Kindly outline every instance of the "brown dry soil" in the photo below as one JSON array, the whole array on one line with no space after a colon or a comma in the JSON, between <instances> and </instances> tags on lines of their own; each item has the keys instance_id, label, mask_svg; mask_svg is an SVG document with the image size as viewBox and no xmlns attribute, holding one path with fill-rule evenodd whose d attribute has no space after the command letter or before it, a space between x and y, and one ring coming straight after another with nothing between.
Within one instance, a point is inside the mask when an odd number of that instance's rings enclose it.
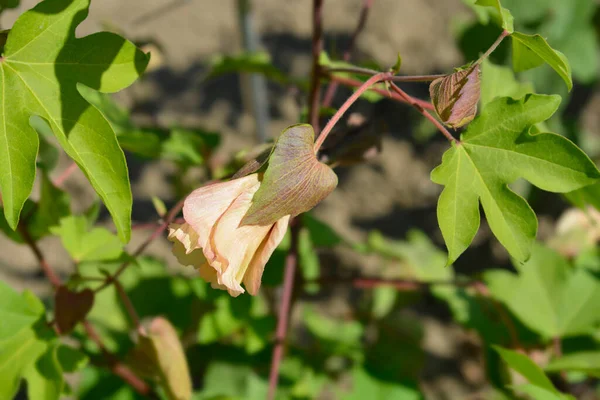
<instances>
[{"instance_id":1,"label":"brown dry soil","mask_svg":"<svg viewBox=\"0 0 600 400\"><path fill-rule=\"evenodd\" d=\"M77 29L79 36L102 29L115 30L136 41L154 41L163 51L153 58L159 65L130 88L118 95L118 100L131 110L136 121L142 124L197 126L224 134L223 154L246 148L254 143L254 125L251 115L244 110L239 78L230 75L204 82L207 62L217 54L233 54L240 51L235 0L104 0L93 2L89 18ZM414 134L421 121L412 109L387 101L374 104L362 102L354 110L385 124L382 153L370 163L339 169L340 185L316 210L316 215L331 224L340 234L353 240L363 240L369 230L376 229L393 238L402 239L410 228L423 229L441 247L442 241L436 225L435 204L440 188L428 179L447 144L441 136L422 144L414 139ZM383 66L393 65L398 51L402 56L404 74L437 73L450 70L463 62L454 42L452 29L453 21L470 16L459 0L376 0L365 29L357 42L355 60L373 60ZM423 386L428 399L475 398L485 383L480 361L473 351L474 337L449 322L447 312L425 304L408 313L419 314L425 326L423 345L428 356L423 377ZM311 1L254 0L255 20L264 48L270 52L276 65L294 77L307 77L310 72ZM150 199L156 195L171 205L176 200L168 183L174 168L167 163L146 163L129 159L135 201L133 219L142 222L152 221L155 215ZM12 243L0 235L0 278L17 287L27 287L46 295L51 289L41 276L35 260L27 248ZM355 26L362 0L326 0L324 16L327 49L344 49ZM269 134L275 135L288 125L296 123L301 109L296 92L269 84L270 117ZM482 254L496 254L500 261L506 260L483 227L473 247L456 268L467 273L478 269L473 262ZM66 188L73 194L75 211L83 210L93 201L94 195L82 174L77 172L67 181ZM335 268L378 272L378 261L340 251L336 255ZM51 238L42 241L41 246L51 264L65 275L72 268L59 241ZM320 299L331 314L344 315L352 307L350 290L341 288ZM166 259L171 266L177 264L164 237L150 245L148 253ZM5 12L0 21L2 27L10 27L21 10ZM148 235L147 231L135 231L129 248L134 248ZM407 86L408 91L423 98L427 96L426 86ZM351 92L338 90L337 105ZM590 116L586 122L598 127L598 119ZM322 266L326 275L330 257L325 257ZM32 0L24 0L22 10L36 3ZM56 175L69 164L63 159Z\"/></svg>"}]
</instances>

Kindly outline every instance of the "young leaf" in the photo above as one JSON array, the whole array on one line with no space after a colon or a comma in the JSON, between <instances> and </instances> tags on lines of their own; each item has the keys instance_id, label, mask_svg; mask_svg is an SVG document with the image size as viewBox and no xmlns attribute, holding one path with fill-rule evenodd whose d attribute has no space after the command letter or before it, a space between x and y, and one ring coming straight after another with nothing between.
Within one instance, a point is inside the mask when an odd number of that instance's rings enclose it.
<instances>
[{"instance_id":1,"label":"young leaf","mask_svg":"<svg viewBox=\"0 0 600 400\"><path fill-rule=\"evenodd\" d=\"M287 128L278 139L270 159L260 187L254 196L252 205L242 221L242 225L267 225L275 222L286 215L294 216L311 209L331 193L337 185L337 176L330 167L318 161L314 152L314 132L312 126L304 123Z\"/></svg>"},{"instance_id":2,"label":"young leaf","mask_svg":"<svg viewBox=\"0 0 600 400\"><path fill-rule=\"evenodd\" d=\"M67 217L70 213L70 199L67 193L57 188L48 177L47 173L42 172L41 189L40 199L37 207L31 217L27 222L27 228L32 238L36 240L50 233L50 228L59 224L61 218Z\"/></svg>"},{"instance_id":3,"label":"young leaf","mask_svg":"<svg viewBox=\"0 0 600 400\"><path fill-rule=\"evenodd\" d=\"M521 99L499 98L490 103L479 117L474 120L465 132L460 143L454 145L444 154L441 165L432 172L431 180L445 186L438 202L438 221L449 252L448 262L452 263L469 246L479 227L479 202L481 202L488 222L493 233L515 259L522 261L527 260L537 229L536 216L525 200L506 186L519 178L524 178L543 190L554 192L568 192L595 182L600 176L600 172L585 154L571 142L563 137L552 133L533 134L529 132L530 126L548 119L556 110L560 101L560 97L531 94Z\"/></svg>"},{"instance_id":4,"label":"young leaf","mask_svg":"<svg viewBox=\"0 0 600 400\"><path fill-rule=\"evenodd\" d=\"M0 110L0 180L7 220L12 229L16 228L22 206L31 191L35 174L35 161L38 150L38 136L29 123L30 116L36 115L46 120L63 148L72 159L76 161L108 208L123 241L129 241L132 200L126 163L112 128L100 112L83 99L77 88L79 83L103 92L115 92L129 85L143 72L149 58L131 43L115 34L104 32L81 38L75 38L75 29L86 17L90 0L46 0L20 16L9 33L3 56L0 60L0 90L2 98Z\"/></svg>"},{"instance_id":5,"label":"young leaf","mask_svg":"<svg viewBox=\"0 0 600 400\"><path fill-rule=\"evenodd\" d=\"M65 286L61 286L56 290L55 297L55 319L58 330L61 335L65 335L71 332L79 322L85 318L91 309L94 302L94 292L87 288L80 292L72 291Z\"/></svg>"},{"instance_id":6,"label":"young leaf","mask_svg":"<svg viewBox=\"0 0 600 400\"><path fill-rule=\"evenodd\" d=\"M479 63L475 65L438 79L434 80L431 84L429 89L432 102L438 115L443 123L448 126L455 129L465 125L471 121L475 116L477 112L477 106L480 96L480 70Z\"/></svg>"},{"instance_id":7,"label":"young leaf","mask_svg":"<svg viewBox=\"0 0 600 400\"><path fill-rule=\"evenodd\" d=\"M560 52L552 48L542 36L538 35L528 35L518 32L514 32L511 34L513 46L513 69L517 72L523 71L540 66L545 62L556 71L559 76L563 79L567 86L569 91L571 90L573 85L570 66L566 57Z\"/></svg>"},{"instance_id":8,"label":"young leaf","mask_svg":"<svg viewBox=\"0 0 600 400\"><path fill-rule=\"evenodd\" d=\"M100 261L117 259L122 253L123 245L116 236L104 228L94 228L88 231L88 224L85 216L72 216L72 215L60 220L60 225L51 228L51 232L61 237L62 243L65 248L76 262L87 261Z\"/></svg>"}]
</instances>

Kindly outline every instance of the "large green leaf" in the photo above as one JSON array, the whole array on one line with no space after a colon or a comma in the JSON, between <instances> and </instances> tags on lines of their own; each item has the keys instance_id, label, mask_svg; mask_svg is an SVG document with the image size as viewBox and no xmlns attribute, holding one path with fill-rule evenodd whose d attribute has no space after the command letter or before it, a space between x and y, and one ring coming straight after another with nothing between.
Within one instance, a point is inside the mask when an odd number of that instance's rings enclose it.
<instances>
[{"instance_id":1,"label":"large green leaf","mask_svg":"<svg viewBox=\"0 0 600 400\"><path fill-rule=\"evenodd\" d=\"M529 35L517 32L511 34L513 46L513 67L516 72L523 71L540 66L545 62L556 71L559 76L564 80L569 90L571 90L573 85L571 73L571 68L565 55L558 51L553 49L543 37L539 35Z\"/></svg>"},{"instance_id":2,"label":"large green leaf","mask_svg":"<svg viewBox=\"0 0 600 400\"><path fill-rule=\"evenodd\" d=\"M530 260L523 264L516 262L515 266L519 273L518 275L505 271L488 271L485 275L485 280L493 296L503 302L526 326L548 338L589 333L600 320L600 315L597 311L597 305L600 300L600 280L583 268L573 271L567 262L556 252L540 245L535 245Z\"/></svg>"},{"instance_id":3,"label":"large green leaf","mask_svg":"<svg viewBox=\"0 0 600 400\"><path fill-rule=\"evenodd\" d=\"M441 165L432 172L431 180L445 186L438 202L438 221L449 252L449 263L453 262L469 246L479 228L479 201L481 203L491 229L493 233L514 258L523 261L527 259L537 230L536 216L526 201L506 186L522 177L541 189L553 192L568 192L593 183L600 177L600 173L588 157L570 141L558 135L550 133L531 134L531 126L547 119L554 113L560 102L560 97L531 94L517 100L510 98L500 98L489 103L481 115L472 122L462 137L460 143L456 143L444 154Z\"/></svg>"},{"instance_id":4,"label":"large green leaf","mask_svg":"<svg viewBox=\"0 0 600 400\"><path fill-rule=\"evenodd\" d=\"M17 225L21 208L31 191L35 174L35 162L38 149L38 136L29 123L30 116L37 115L47 121L61 146L80 167L104 202L112 215L122 240L129 241L132 200L125 159L111 127L103 115L80 95L77 87L81 84L103 92L115 92L129 85L143 72L149 58L131 43L115 34L103 32L80 38L75 38L75 29L86 17L90 0L45 0L18 18L9 34L0 66L0 90L2 98L0 109L0 186L2 190L6 219L14 230Z\"/></svg>"}]
</instances>

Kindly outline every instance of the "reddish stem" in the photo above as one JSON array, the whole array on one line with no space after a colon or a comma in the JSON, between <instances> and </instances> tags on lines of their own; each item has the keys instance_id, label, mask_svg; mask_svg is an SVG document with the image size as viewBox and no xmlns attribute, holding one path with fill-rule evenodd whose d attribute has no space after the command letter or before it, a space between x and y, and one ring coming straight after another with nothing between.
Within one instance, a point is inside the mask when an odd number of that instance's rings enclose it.
<instances>
[{"instance_id":1,"label":"reddish stem","mask_svg":"<svg viewBox=\"0 0 600 400\"><path fill-rule=\"evenodd\" d=\"M459 143L445 127L434 117L427 111L417 103L405 92L401 89L394 83L390 83L392 88L396 93L402 97L410 104L420 113L426 118L431 121L450 142Z\"/></svg>"},{"instance_id":2,"label":"reddish stem","mask_svg":"<svg viewBox=\"0 0 600 400\"><path fill-rule=\"evenodd\" d=\"M105 282L97 288L95 290L96 294L117 280L119 276L124 272L134 259L140 255L147 247L167 229L169 224L173 221L182 208L185 200L185 198L177 203L168 213L165 218L163 223L140 245L128 260L124 262L114 274L106 278Z\"/></svg>"},{"instance_id":3,"label":"reddish stem","mask_svg":"<svg viewBox=\"0 0 600 400\"><path fill-rule=\"evenodd\" d=\"M362 94L366 91L373 85L391 76L391 72L381 72L371 77L358 88L345 102L337 111L329 121L315 142L314 150L316 154L332 129L344 114Z\"/></svg>"},{"instance_id":4,"label":"reddish stem","mask_svg":"<svg viewBox=\"0 0 600 400\"><path fill-rule=\"evenodd\" d=\"M129 315L136 330L140 328L140 319L129 297L121 284L118 280L114 280L114 284L118 294L122 301L128 314Z\"/></svg>"},{"instance_id":5,"label":"reddish stem","mask_svg":"<svg viewBox=\"0 0 600 400\"><path fill-rule=\"evenodd\" d=\"M26 226L22 224L18 224L18 229L25 242L30 248L34 254L42 269L45 275L55 289L61 286L61 280L47 262L43 254L29 233Z\"/></svg>"},{"instance_id":6,"label":"reddish stem","mask_svg":"<svg viewBox=\"0 0 600 400\"><path fill-rule=\"evenodd\" d=\"M309 106L308 119L309 123L313 126L314 132L318 134L320 130L319 127L320 101L319 97L321 81L320 82L321 68L319 61L320 55L323 45L323 40L322 36L323 30L322 22L323 0L313 0L313 24L312 47L312 68L310 86L308 108Z\"/></svg>"},{"instance_id":7,"label":"reddish stem","mask_svg":"<svg viewBox=\"0 0 600 400\"><path fill-rule=\"evenodd\" d=\"M273 400L275 397L278 381L280 365L283 358L284 344L287 335L288 321L290 314L290 309L296 271L298 254L297 247L299 228L298 221L291 221L291 245L285 261L283 290L279 312L274 349L273 352L269 378L269 390L267 399Z\"/></svg>"},{"instance_id":8,"label":"reddish stem","mask_svg":"<svg viewBox=\"0 0 600 400\"><path fill-rule=\"evenodd\" d=\"M75 172L78 168L78 165L74 162L72 162L54 181L53 183L55 187L61 188L66 180L70 177L71 174Z\"/></svg>"},{"instance_id":9,"label":"reddish stem","mask_svg":"<svg viewBox=\"0 0 600 400\"><path fill-rule=\"evenodd\" d=\"M350 42L346 50L343 55L343 60L347 62L349 61L354 50L355 45L359 34L363 31L369 12L374 0L364 0L363 4L357 25L351 37ZM325 107L329 107L331 104L338 86L338 83L334 81L330 83L324 96L323 105Z\"/></svg>"},{"instance_id":10,"label":"reddish stem","mask_svg":"<svg viewBox=\"0 0 600 400\"><path fill-rule=\"evenodd\" d=\"M403 97L395 93L383 89L372 87L368 89L381 95L403 103L408 104L408 101ZM355 79L335 76L329 76L330 80L337 82L346 86L356 87L360 87L363 83L363 82ZM412 97L411 98L412 102L417 104L424 109L430 110L434 110L433 106L430 102Z\"/></svg>"},{"instance_id":11,"label":"reddish stem","mask_svg":"<svg viewBox=\"0 0 600 400\"><path fill-rule=\"evenodd\" d=\"M503 30L503 31L493 44L490 47L476 62L475 64L480 64L498 47L505 37L509 36L511 33L506 30Z\"/></svg>"},{"instance_id":12,"label":"reddish stem","mask_svg":"<svg viewBox=\"0 0 600 400\"><path fill-rule=\"evenodd\" d=\"M153 393L152 388L135 374L125 365L120 362L116 357L107 350L101 339L93 326L89 321L86 320L82 322L89 338L96 343L104 357L107 360L109 368L113 373L121 378L137 392L143 395L149 395Z\"/></svg>"}]
</instances>

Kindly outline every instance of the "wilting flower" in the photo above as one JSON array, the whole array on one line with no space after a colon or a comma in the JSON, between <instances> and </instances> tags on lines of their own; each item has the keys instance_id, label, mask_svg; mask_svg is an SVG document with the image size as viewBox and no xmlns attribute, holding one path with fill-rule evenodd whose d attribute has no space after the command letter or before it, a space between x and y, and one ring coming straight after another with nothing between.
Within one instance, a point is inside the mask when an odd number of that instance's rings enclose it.
<instances>
[{"instance_id":1,"label":"wilting flower","mask_svg":"<svg viewBox=\"0 0 600 400\"><path fill-rule=\"evenodd\" d=\"M252 174L244 177L221 183L213 184L197 189L188 196L184 203L183 212L185 224L170 224L169 239L174 242L173 251L181 264L195 266L199 271L201 277L211 283L212 287L226 290L234 297L244 292L243 284L250 294L255 295L259 289L265 265L275 249L284 237L291 216L286 215L272 224L266 225L240 225L242 219L249 209L254 195L261 185L259 174Z\"/></svg>"}]
</instances>

